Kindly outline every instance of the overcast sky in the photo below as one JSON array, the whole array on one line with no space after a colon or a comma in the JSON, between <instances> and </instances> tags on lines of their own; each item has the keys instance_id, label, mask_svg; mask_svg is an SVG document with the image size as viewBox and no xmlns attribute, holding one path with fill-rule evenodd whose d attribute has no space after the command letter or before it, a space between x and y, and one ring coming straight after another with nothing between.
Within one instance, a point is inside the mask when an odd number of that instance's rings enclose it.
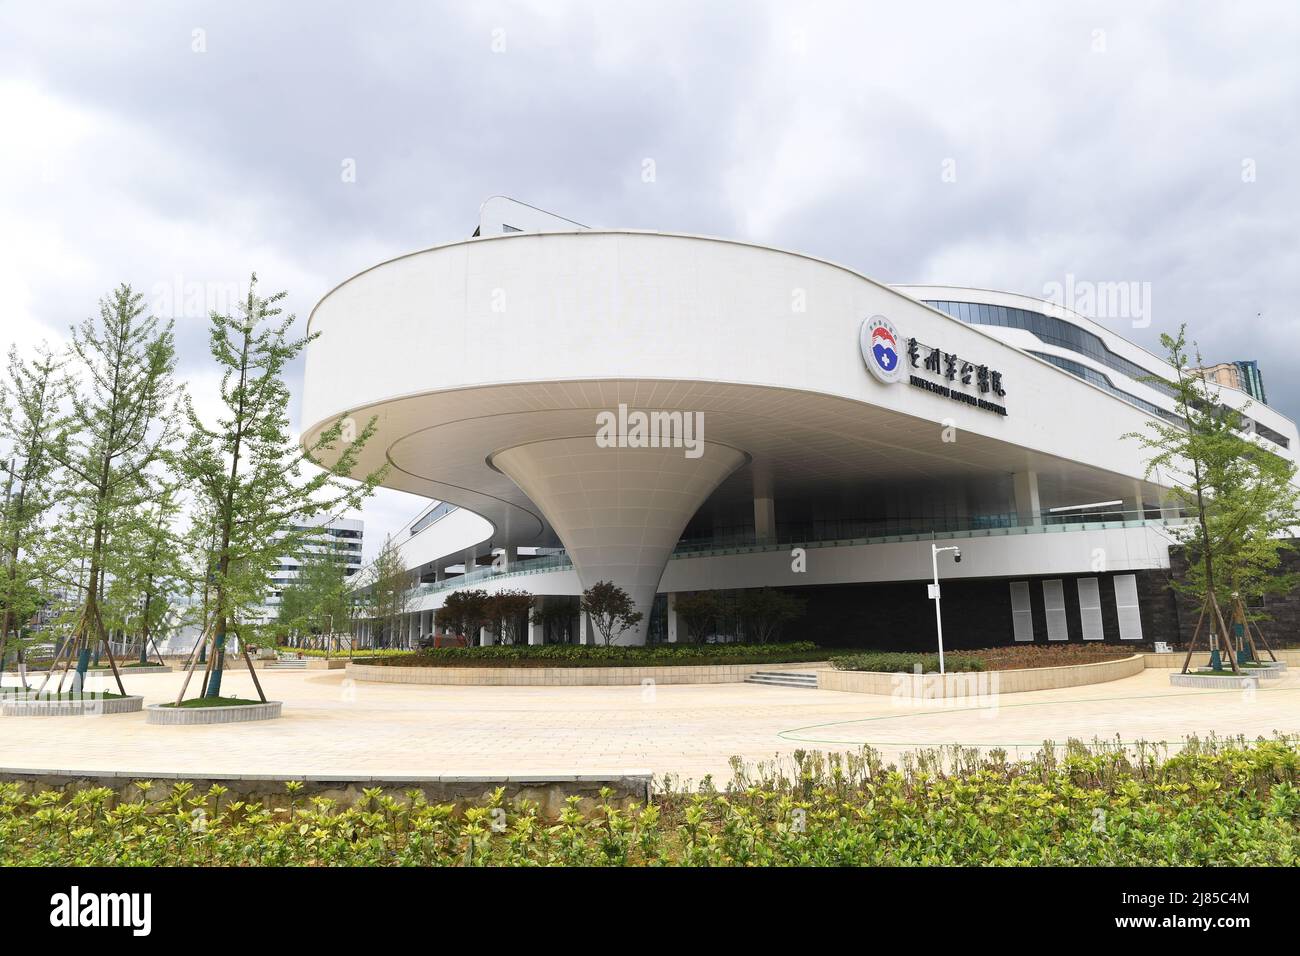
<instances>
[{"instance_id":1,"label":"overcast sky","mask_svg":"<svg viewBox=\"0 0 1300 956\"><path fill-rule=\"evenodd\" d=\"M1151 296L1143 314L1100 320L1154 351L1160 334L1185 321L1209 361L1259 358L1271 404L1294 419L1299 412L1300 213L1300 3L1273 3L899 3L433 3L73 3L0 1L0 319L4 338L25 346L45 338L58 343L110 288L126 280L177 322L182 373L201 402L210 391L203 295L219 298L257 269L264 291L285 288L301 322L322 294L355 271L397 254L470 235L483 198L504 193L591 225L716 234L790 248L839 261L881 281L971 285L1042 295L1055 283L1135 282ZM419 499L384 491L366 509L368 554L419 507Z\"/></svg>"}]
</instances>

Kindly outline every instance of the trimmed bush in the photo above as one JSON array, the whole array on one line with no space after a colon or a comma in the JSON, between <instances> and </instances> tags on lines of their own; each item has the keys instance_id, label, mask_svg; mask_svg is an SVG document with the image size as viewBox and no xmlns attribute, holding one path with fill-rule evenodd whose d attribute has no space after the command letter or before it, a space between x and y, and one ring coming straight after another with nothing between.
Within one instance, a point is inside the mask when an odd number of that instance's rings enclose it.
<instances>
[{"instance_id":1,"label":"trimmed bush","mask_svg":"<svg viewBox=\"0 0 1300 956\"><path fill-rule=\"evenodd\" d=\"M442 667L452 666L549 667L624 667L713 665L757 663L788 663L824 660L828 653L809 641L784 644L761 645L747 644L659 644L639 646L541 645L495 645L484 647L455 647L433 648L400 657L353 658L358 663L403 666Z\"/></svg>"},{"instance_id":2,"label":"trimmed bush","mask_svg":"<svg viewBox=\"0 0 1300 956\"><path fill-rule=\"evenodd\" d=\"M347 649L330 651L312 648L298 648L282 646L276 649L286 654L299 655L305 658L327 658L335 660L347 659L349 655ZM365 649L354 649L351 659L385 657L408 656L417 653L416 651L397 648L369 648Z\"/></svg>"},{"instance_id":3,"label":"trimmed bush","mask_svg":"<svg viewBox=\"0 0 1300 956\"><path fill-rule=\"evenodd\" d=\"M1132 648L1098 645L1063 644L1059 645L1016 645L968 651L953 651L945 654L945 670L949 672L995 670L1009 670L1094 663L1125 658L1133 653ZM919 663L923 673L938 673L938 653L888 652L869 651L849 654L838 653L830 658L831 665L837 670L888 672L913 672Z\"/></svg>"},{"instance_id":4,"label":"trimmed bush","mask_svg":"<svg viewBox=\"0 0 1300 956\"><path fill-rule=\"evenodd\" d=\"M830 661L833 669L850 671L895 672L913 673L919 663L922 673L937 673L939 669L939 659L937 654L922 654L898 652L866 652L856 654L832 657ZM982 671L986 669L984 662L977 657L957 652L945 654L944 663L946 672L973 671Z\"/></svg>"}]
</instances>

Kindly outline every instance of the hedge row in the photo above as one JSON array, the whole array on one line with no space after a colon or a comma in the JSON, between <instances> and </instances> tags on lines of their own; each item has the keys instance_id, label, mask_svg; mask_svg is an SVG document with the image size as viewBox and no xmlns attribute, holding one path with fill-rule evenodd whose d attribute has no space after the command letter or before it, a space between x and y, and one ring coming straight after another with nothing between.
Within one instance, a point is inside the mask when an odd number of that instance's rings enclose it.
<instances>
[{"instance_id":1,"label":"hedge row","mask_svg":"<svg viewBox=\"0 0 1300 956\"><path fill-rule=\"evenodd\" d=\"M937 654L927 654L896 652L866 652L848 655L839 655L829 658L833 669L850 671L893 672L913 673L919 664L921 673L937 673L939 669L939 659ZM944 656L945 672L986 671L986 665L978 656L959 652L951 652Z\"/></svg>"},{"instance_id":2,"label":"hedge row","mask_svg":"<svg viewBox=\"0 0 1300 956\"><path fill-rule=\"evenodd\" d=\"M828 653L809 641L780 644L656 644L641 646L599 646L560 644L538 645L494 645L483 647L448 647L423 650L417 653L391 657L353 658L355 662L393 666L439 667L456 666L566 667L634 667L682 665L691 666L757 663L785 663L824 660Z\"/></svg>"},{"instance_id":3,"label":"hedge row","mask_svg":"<svg viewBox=\"0 0 1300 956\"><path fill-rule=\"evenodd\" d=\"M1037 645L1025 644L974 650L953 651L945 654L945 670L951 672L966 671L1007 670L1093 663L1124 658L1134 653L1130 647L1077 644ZM829 657L832 667L841 670L888 672L914 672L918 664L924 674L938 672L938 653L889 652L869 651L849 654L837 653Z\"/></svg>"},{"instance_id":4,"label":"hedge row","mask_svg":"<svg viewBox=\"0 0 1300 956\"><path fill-rule=\"evenodd\" d=\"M1062 759L1050 748L1024 764L954 750L951 761L918 754L899 768L885 767L871 751L844 757L798 754L794 773L751 777L743 770L728 788L669 793L649 805L618 806L607 797L587 809L572 797L557 821L542 820L533 806L508 806L500 793L467 808L427 804L417 790L401 796L368 790L359 805L341 808L328 798L294 799L286 809L224 799L221 786L197 793L186 783L175 784L166 800L116 803L108 788L20 795L15 784L0 784L0 865L171 866L613 865L952 865L1295 866L1300 858L1300 754L1291 738L1249 746L1197 747L1170 759L1075 747Z\"/></svg>"}]
</instances>

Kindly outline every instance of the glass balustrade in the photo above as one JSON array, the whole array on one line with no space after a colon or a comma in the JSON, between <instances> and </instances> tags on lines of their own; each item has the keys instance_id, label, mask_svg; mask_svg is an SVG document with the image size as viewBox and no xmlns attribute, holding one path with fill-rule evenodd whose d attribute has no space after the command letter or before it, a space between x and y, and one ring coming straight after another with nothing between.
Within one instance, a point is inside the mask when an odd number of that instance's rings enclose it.
<instances>
[{"instance_id":1,"label":"glass balustrade","mask_svg":"<svg viewBox=\"0 0 1300 956\"><path fill-rule=\"evenodd\" d=\"M1187 518L1149 518L1136 512L1098 511L1094 512L1042 513L1035 524L1019 524L1016 515L982 516L924 530L896 529L887 533L818 538L786 534L762 543L749 534L681 541L669 559L676 560L802 548L855 547L877 544L933 540L972 539L997 536L1062 533L1147 527L1177 526L1186 522ZM567 553L559 552L537 557L520 557L515 565L504 572L488 566L438 581L421 584L416 590L416 594L427 594L495 578L536 574L573 568Z\"/></svg>"}]
</instances>

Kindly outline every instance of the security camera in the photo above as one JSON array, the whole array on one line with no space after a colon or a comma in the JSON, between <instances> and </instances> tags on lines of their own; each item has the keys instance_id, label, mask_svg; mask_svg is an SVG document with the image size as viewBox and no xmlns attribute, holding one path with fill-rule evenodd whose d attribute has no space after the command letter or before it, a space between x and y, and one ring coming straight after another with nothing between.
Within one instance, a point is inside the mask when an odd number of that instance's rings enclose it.
<instances>
[{"instance_id":1,"label":"security camera","mask_svg":"<svg viewBox=\"0 0 1300 956\"><path fill-rule=\"evenodd\" d=\"M954 552L954 563L960 563L962 559L962 555L959 549Z\"/></svg>"}]
</instances>

